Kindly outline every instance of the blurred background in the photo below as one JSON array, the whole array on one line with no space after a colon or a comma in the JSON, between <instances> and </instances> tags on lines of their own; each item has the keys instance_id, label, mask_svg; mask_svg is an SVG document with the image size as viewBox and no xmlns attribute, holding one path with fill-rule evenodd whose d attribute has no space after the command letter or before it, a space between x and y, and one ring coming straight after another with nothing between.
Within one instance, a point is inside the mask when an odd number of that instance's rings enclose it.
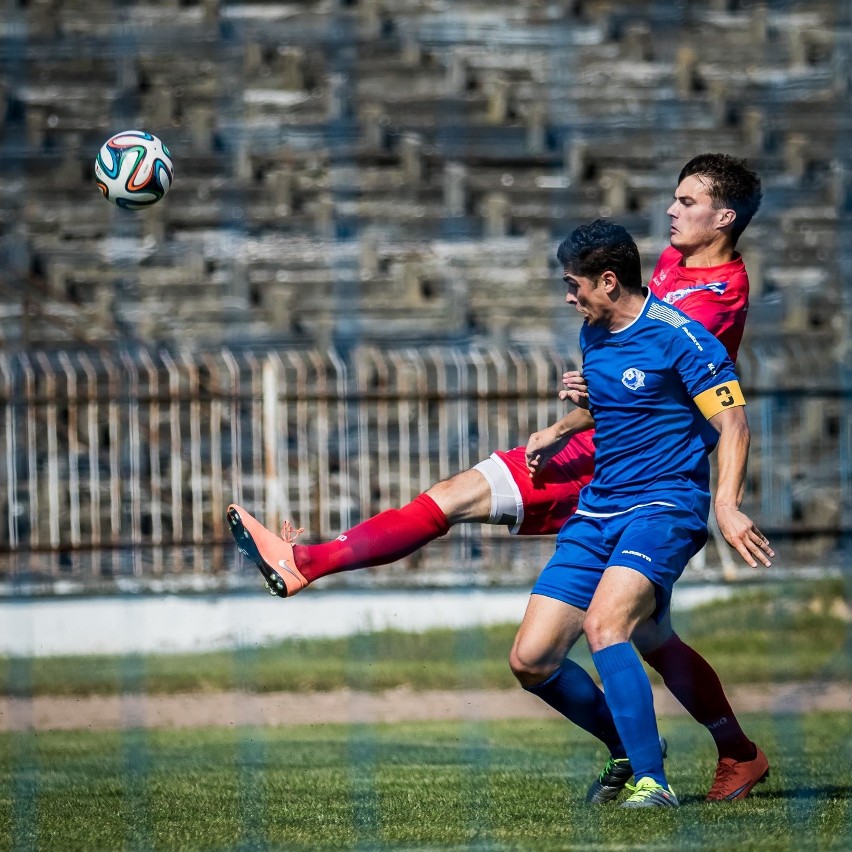
<instances>
[{"instance_id":1,"label":"blurred background","mask_svg":"<svg viewBox=\"0 0 852 852\"><path fill-rule=\"evenodd\" d=\"M852 1L846 0L147 0L0 0L0 847L13 849L620 848L690 848L852 849L849 688L852 467ZM584 808L585 789L603 765L601 748L518 687L505 662L532 583L554 547L552 538L515 538L502 527L460 527L399 564L326 577L289 602L270 597L229 536L224 509L235 500L273 526L287 519L306 529L302 541L321 541L526 437L565 411L555 396L563 368L577 363L578 314L566 306L555 247L576 225L603 216L625 224L639 244L647 277L669 238L668 208L682 164L703 151L743 156L763 179L764 205L740 241L752 286L750 314L739 363L753 436L745 508L771 539L777 555L770 570L749 570L712 539L678 584L673 602L677 630L717 667L734 708L773 762L771 780L748 802L708 810L702 804L715 763L710 736L656 690L674 782L686 809L675 819L629 821ZM175 159L175 185L153 208L132 214L105 202L94 180L94 158L109 136L136 127L158 135Z\"/></svg>"},{"instance_id":2,"label":"blurred background","mask_svg":"<svg viewBox=\"0 0 852 852\"><path fill-rule=\"evenodd\" d=\"M0 591L7 600L91 593L257 590L260 577L236 552L225 524L224 507L237 500L273 526L288 518L306 529L304 541L324 540L502 448L513 447L564 410L555 398L562 369L576 362L578 316L564 305L555 246L575 225L603 215L627 225L640 247L647 276L668 239L667 210L681 165L698 153L717 150L746 158L763 180L764 205L740 242L752 285L750 317L739 361L754 435L746 507L772 539L779 557L763 578L836 574L847 560L852 527L850 310L852 306L851 4L847 0L483 2L336 0L290 2L5 0L0 23ZM529 587L552 549L552 539L518 541L501 528L459 528L402 564L329 578L325 587ZM104 202L93 180L94 156L108 136L127 128L144 128L164 140L175 160L175 184L165 200L133 214ZM710 583L756 579L711 542L688 577Z\"/></svg>"}]
</instances>

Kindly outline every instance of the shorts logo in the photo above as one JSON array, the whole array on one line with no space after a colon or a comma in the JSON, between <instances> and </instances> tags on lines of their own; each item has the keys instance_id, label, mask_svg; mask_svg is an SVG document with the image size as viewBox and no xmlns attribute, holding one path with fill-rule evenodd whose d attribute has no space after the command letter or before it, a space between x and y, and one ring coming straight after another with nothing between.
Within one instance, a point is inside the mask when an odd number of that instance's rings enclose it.
<instances>
[{"instance_id":1,"label":"shorts logo","mask_svg":"<svg viewBox=\"0 0 852 852\"><path fill-rule=\"evenodd\" d=\"M626 387L631 390L636 390L644 386L645 382L645 373L636 368L629 368L623 372L621 380Z\"/></svg>"},{"instance_id":2,"label":"shorts logo","mask_svg":"<svg viewBox=\"0 0 852 852\"><path fill-rule=\"evenodd\" d=\"M626 549L621 551L622 554L630 555L640 557L648 562L652 561L650 557L643 553L633 550Z\"/></svg>"}]
</instances>

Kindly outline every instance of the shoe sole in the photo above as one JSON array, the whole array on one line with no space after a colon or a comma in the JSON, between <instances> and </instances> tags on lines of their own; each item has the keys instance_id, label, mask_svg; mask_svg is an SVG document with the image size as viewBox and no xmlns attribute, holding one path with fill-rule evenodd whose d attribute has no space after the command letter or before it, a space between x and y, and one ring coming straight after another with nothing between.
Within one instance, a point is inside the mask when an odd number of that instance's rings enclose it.
<instances>
[{"instance_id":1,"label":"shoe sole","mask_svg":"<svg viewBox=\"0 0 852 852\"><path fill-rule=\"evenodd\" d=\"M655 808L679 808L679 803L676 799L672 801L661 799L653 799L655 800L632 804L627 800L618 807L626 809Z\"/></svg>"},{"instance_id":2,"label":"shoe sole","mask_svg":"<svg viewBox=\"0 0 852 852\"><path fill-rule=\"evenodd\" d=\"M237 510L233 507L228 510L227 516L232 535L241 554L255 564L263 576L270 594L284 598L288 597L286 584L278 572L263 559L256 544L249 532L245 528Z\"/></svg>"}]
</instances>

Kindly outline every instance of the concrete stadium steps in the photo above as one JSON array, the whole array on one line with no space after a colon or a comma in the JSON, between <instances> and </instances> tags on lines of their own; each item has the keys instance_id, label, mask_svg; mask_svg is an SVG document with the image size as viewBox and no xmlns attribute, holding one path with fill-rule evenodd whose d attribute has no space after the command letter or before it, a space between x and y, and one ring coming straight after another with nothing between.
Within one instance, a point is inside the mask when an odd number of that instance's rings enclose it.
<instances>
[{"instance_id":1,"label":"concrete stadium steps","mask_svg":"<svg viewBox=\"0 0 852 852\"><path fill-rule=\"evenodd\" d=\"M837 229L850 202L846 57L852 24L843 4L814 0L795 8L716 2L685 6L653 0L565 5L467 1L438 9L422 0L317 4L134 2L123 5L120 21L107 0L46 1L12 10L0 41L0 58L6 73L0 134L0 221L24 235L25 263L47 279L52 301L29 325L30 340L53 338L48 315L98 331L97 316L113 317L116 280L134 333L179 340L183 318L197 319L192 335L235 335L306 340L353 321L339 281L324 281L298 309L297 261L282 241L267 255L229 259L217 244L246 246L271 234L317 241L326 251L379 228L396 246L515 238L549 256L568 225L600 215L615 216L656 247L665 237L664 206L672 187L671 166L702 150L725 150L748 156L764 178L767 199L743 244L756 290L750 322L762 332L834 329L842 306ZM446 302L439 277L425 288L403 287L379 268L384 261L358 259L358 309L371 336L414 335L410 317L420 310L425 334L453 333L464 334L458 306L475 306L468 325L499 335L514 287L500 288L475 264L455 278ZM116 126L145 125L162 136L176 156L177 180L166 202L132 219L99 201L91 179L94 153ZM177 271L143 272L134 284L127 272L135 264L172 266ZM826 277L799 293L799 279L811 280L811 267L822 267ZM537 291L538 323L548 322L551 303ZM479 298L480 281L495 287L491 305ZM3 315L21 317L21 304L11 297ZM196 244L191 256L175 248Z\"/></svg>"}]
</instances>

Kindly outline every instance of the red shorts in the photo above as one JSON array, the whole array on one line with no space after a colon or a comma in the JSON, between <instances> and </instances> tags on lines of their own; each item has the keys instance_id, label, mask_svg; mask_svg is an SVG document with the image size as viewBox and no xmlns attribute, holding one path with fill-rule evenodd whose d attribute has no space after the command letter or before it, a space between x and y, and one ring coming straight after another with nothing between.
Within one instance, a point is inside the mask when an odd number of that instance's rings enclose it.
<instances>
[{"instance_id":1,"label":"red shorts","mask_svg":"<svg viewBox=\"0 0 852 852\"><path fill-rule=\"evenodd\" d=\"M594 430L587 430L572 437L567 444L545 467L543 471L531 480L526 464L525 447L517 447L509 451L497 451L491 455L498 458L507 468L520 493L523 505L523 519L517 533L523 535L535 535L556 534L576 510L580 489L591 480L594 469Z\"/></svg>"}]
</instances>

